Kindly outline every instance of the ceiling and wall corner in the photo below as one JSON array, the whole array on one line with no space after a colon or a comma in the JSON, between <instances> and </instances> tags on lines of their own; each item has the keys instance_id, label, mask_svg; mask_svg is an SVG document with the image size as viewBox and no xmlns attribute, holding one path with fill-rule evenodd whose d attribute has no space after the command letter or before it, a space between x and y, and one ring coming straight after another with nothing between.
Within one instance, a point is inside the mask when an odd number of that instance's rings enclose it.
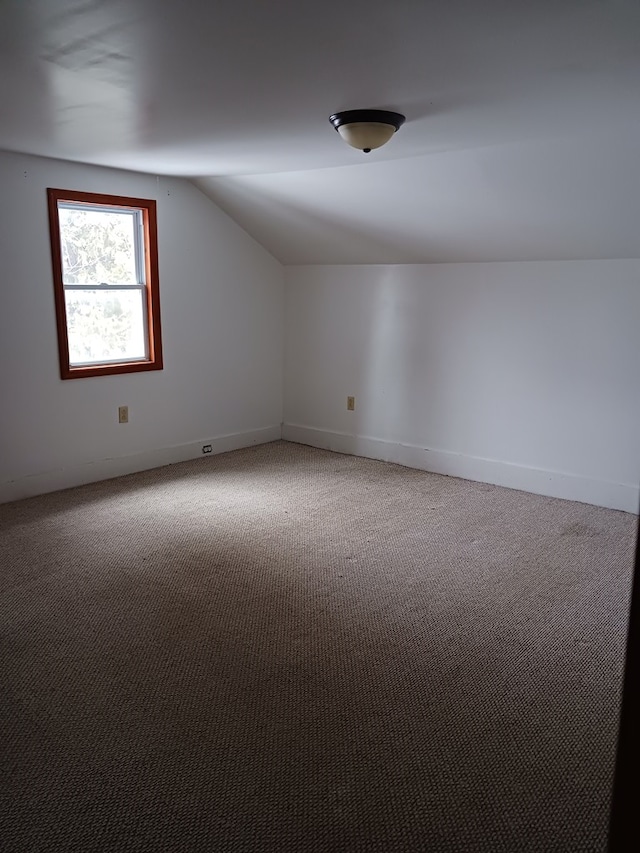
<instances>
[{"instance_id":1,"label":"ceiling and wall corner","mask_svg":"<svg viewBox=\"0 0 640 853\"><path fill-rule=\"evenodd\" d=\"M218 5L201 0L109 0L105 2L33 0L3 5L0 15L0 148L157 174L188 176L283 263L388 263L637 257L640 186L637 156L640 140L640 4L635 0L450 0L384 2L377 0L348 0L333 4L267 3L251 0ZM385 147L365 156L343 144L327 119L338 110L369 107L401 111L408 122Z\"/></svg>"}]
</instances>

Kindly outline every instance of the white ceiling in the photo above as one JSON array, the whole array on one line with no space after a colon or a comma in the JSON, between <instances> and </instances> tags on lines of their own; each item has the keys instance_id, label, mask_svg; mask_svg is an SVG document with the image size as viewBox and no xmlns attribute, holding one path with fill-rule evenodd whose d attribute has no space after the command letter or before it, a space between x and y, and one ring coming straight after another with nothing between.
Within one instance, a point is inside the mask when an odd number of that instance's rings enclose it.
<instances>
[{"instance_id":1,"label":"white ceiling","mask_svg":"<svg viewBox=\"0 0 640 853\"><path fill-rule=\"evenodd\" d=\"M194 177L203 190L284 263L380 263L640 257L640 0L337 0L323 3L289 0L2 0L0 7L0 148L148 172ZM387 108L406 113L407 123L386 147L367 156L346 146L327 121L334 111L367 107Z\"/></svg>"}]
</instances>

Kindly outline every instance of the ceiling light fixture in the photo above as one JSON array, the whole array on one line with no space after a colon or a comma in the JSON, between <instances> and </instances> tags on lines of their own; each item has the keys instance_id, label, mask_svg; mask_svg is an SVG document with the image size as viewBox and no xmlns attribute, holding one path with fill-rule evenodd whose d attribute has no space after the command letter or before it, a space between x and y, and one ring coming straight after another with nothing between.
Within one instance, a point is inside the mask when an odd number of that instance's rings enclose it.
<instances>
[{"instance_id":1,"label":"ceiling light fixture","mask_svg":"<svg viewBox=\"0 0 640 853\"><path fill-rule=\"evenodd\" d=\"M337 113L330 116L329 120L340 135L349 145L367 153L386 144L405 121L405 116L398 113L382 110L350 110Z\"/></svg>"}]
</instances>

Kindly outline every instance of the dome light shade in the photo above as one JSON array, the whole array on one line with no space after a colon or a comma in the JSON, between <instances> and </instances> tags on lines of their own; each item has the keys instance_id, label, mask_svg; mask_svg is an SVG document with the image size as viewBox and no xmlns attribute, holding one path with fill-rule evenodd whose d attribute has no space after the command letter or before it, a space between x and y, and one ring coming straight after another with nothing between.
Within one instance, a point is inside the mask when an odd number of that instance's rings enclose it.
<instances>
[{"instance_id":1,"label":"dome light shade","mask_svg":"<svg viewBox=\"0 0 640 853\"><path fill-rule=\"evenodd\" d=\"M398 113L381 110L352 110L333 114L329 119L342 138L351 146L367 153L386 144L405 121L405 116Z\"/></svg>"}]
</instances>

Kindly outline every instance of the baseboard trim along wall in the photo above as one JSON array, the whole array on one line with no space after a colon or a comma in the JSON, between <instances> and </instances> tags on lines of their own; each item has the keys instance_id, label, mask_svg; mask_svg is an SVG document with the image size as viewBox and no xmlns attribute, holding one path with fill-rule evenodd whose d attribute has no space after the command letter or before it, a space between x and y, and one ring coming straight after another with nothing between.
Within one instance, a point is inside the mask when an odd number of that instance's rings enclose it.
<instances>
[{"instance_id":1,"label":"baseboard trim along wall","mask_svg":"<svg viewBox=\"0 0 640 853\"><path fill-rule=\"evenodd\" d=\"M484 482L537 494L587 503L637 514L640 500L640 487L591 479L570 474L522 466L491 459L486 459L372 438L314 428L285 422L282 427L282 439L289 441L342 453L396 463L404 466L474 481Z\"/></svg>"},{"instance_id":2,"label":"baseboard trim along wall","mask_svg":"<svg viewBox=\"0 0 640 853\"><path fill-rule=\"evenodd\" d=\"M83 462L30 475L0 483L0 504L193 459L202 456L202 445L211 444L213 455L280 439L342 453L395 463L408 467L470 480L489 483L542 495L587 503L637 514L640 501L640 487L627 484L615 483L460 454L289 423L230 434L123 456Z\"/></svg>"},{"instance_id":3,"label":"baseboard trim along wall","mask_svg":"<svg viewBox=\"0 0 640 853\"><path fill-rule=\"evenodd\" d=\"M129 455L84 462L39 473L0 483L0 504L12 501L151 469L197 458L203 455L202 447L210 443L213 455L281 439L281 424L269 427L214 437L206 437L198 441L145 451Z\"/></svg>"}]
</instances>

